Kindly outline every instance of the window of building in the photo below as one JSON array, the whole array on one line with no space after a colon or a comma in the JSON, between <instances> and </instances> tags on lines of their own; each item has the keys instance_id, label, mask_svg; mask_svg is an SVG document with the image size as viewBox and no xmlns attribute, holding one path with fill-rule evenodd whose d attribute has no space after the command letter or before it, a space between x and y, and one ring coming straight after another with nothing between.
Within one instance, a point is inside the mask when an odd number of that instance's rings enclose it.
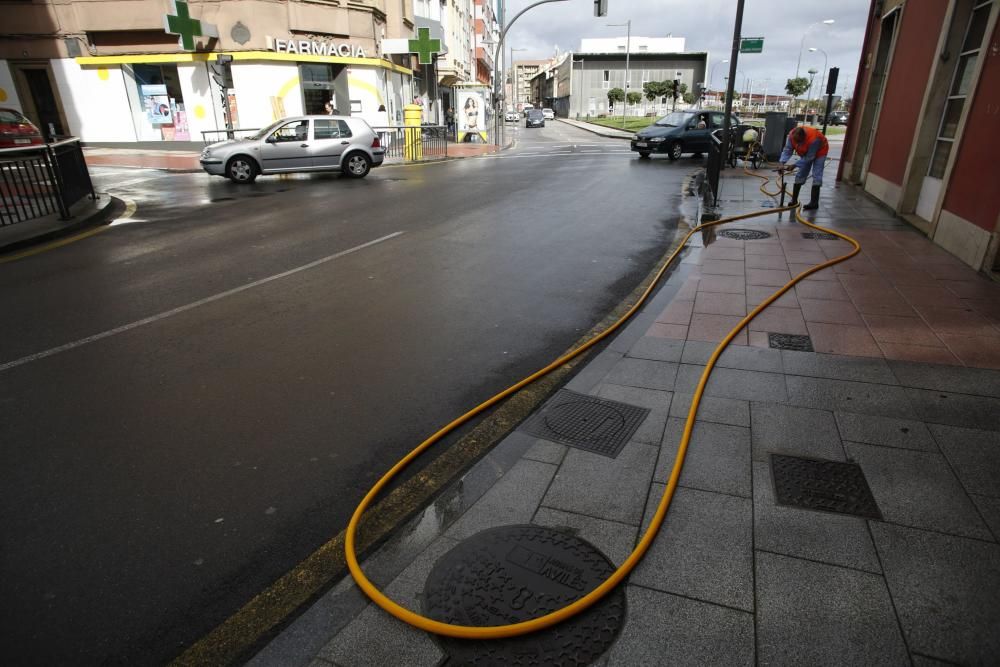
<instances>
[{"instance_id":1,"label":"window of building","mask_svg":"<svg viewBox=\"0 0 1000 667\"><path fill-rule=\"evenodd\" d=\"M959 125L973 83L972 79L978 60L994 0L979 1L974 7L966 30L961 53L958 57L955 73L949 90L927 176L939 179L943 178L953 148Z\"/></svg>"},{"instance_id":2,"label":"window of building","mask_svg":"<svg viewBox=\"0 0 1000 667\"><path fill-rule=\"evenodd\" d=\"M190 140L186 111L176 64L135 64L123 66L127 75L134 83L134 88L129 93L132 103L133 118L139 140Z\"/></svg>"},{"instance_id":3,"label":"window of building","mask_svg":"<svg viewBox=\"0 0 1000 667\"><path fill-rule=\"evenodd\" d=\"M611 85L610 84L610 70L604 70L603 72L602 89L610 89Z\"/></svg>"}]
</instances>

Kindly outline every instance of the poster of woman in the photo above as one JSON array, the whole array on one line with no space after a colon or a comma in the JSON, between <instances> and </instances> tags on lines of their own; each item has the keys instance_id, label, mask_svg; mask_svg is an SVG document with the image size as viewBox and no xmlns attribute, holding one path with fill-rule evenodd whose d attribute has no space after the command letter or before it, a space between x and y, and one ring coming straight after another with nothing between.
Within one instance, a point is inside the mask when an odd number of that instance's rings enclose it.
<instances>
[{"instance_id":1,"label":"poster of woman","mask_svg":"<svg viewBox=\"0 0 1000 667\"><path fill-rule=\"evenodd\" d=\"M467 141L487 141L485 114L485 105L482 92L478 90L460 90L457 95L458 105L457 119L458 129L457 142Z\"/></svg>"}]
</instances>

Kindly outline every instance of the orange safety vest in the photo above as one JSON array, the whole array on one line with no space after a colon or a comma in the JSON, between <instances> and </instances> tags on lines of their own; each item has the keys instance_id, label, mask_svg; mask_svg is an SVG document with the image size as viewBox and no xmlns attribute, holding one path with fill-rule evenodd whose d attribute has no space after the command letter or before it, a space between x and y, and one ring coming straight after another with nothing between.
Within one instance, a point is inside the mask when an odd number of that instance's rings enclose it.
<instances>
[{"instance_id":1,"label":"orange safety vest","mask_svg":"<svg viewBox=\"0 0 1000 667\"><path fill-rule=\"evenodd\" d=\"M805 138L801 143L797 143L794 138L795 130L790 133L789 139L793 149L800 157L804 157L806 154L810 145L817 140L821 142L820 147L816 153L816 157L822 157L827 155L829 150L828 141L821 131L809 126L802 126L801 129L805 130Z\"/></svg>"}]
</instances>

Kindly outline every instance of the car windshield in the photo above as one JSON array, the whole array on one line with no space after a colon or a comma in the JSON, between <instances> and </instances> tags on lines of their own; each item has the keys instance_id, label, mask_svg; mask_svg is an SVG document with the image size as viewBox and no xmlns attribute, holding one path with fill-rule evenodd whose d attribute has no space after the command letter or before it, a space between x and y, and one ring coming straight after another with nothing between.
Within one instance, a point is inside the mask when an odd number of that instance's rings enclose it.
<instances>
[{"instance_id":1,"label":"car windshield","mask_svg":"<svg viewBox=\"0 0 1000 667\"><path fill-rule=\"evenodd\" d=\"M530 109L527 113L528 118L536 119L543 116L543 111L535 109Z\"/></svg>"},{"instance_id":2,"label":"car windshield","mask_svg":"<svg viewBox=\"0 0 1000 667\"><path fill-rule=\"evenodd\" d=\"M690 118L690 114L681 113L680 111L666 115L655 122L655 125L660 126L664 126L675 127L684 125L688 118Z\"/></svg>"},{"instance_id":3,"label":"car windshield","mask_svg":"<svg viewBox=\"0 0 1000 667\"><path fill-rule=\"evenodd\" d=\"M23 116L14 110L2 109L0 112L0 122L7 123L26 123L27 121Z\"/></svg>"},{"instance_id":4,"label":"car windshield","mask_svg":"<svg viewBox=\"0 0 1000 667\"><path fill-rule=\"evenodd\" d=\"M260 140L266 136L277 127L285 121L279 120L264 128L260 130L250 138L254 140Z\"/></svg>"}]
</instances>

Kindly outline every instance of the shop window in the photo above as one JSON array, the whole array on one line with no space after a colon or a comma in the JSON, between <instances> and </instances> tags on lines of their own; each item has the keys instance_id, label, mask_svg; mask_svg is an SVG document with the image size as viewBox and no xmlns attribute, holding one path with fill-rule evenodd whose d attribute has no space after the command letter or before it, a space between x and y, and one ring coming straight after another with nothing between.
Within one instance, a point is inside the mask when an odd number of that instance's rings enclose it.
<instances>
[{"instance_id":1,"label":"shop window","mask_svg":"<svg viewBox=\"0 0 1000 667\"><path fill-rule=\"evenodd\" d=\"M303 96L303 107L305 115L321 115L327 113L325 104L330 103L333 107L335 113L348 113L350 108L340 108L335 92L335 80L343 68L323 63L301 63L299 67L300 73L300 84Z\"/></svg>"},{"instance_id":2,"label":"shop window","mask_svg":"<svg viewBox=\"0 0 1000 667\"><path fill-rule=\"evenodd\" d=\"M133 116L140 140L173 140L186 141L190 140L187 115L176 65L135 64L130 66L131 76L134 87L130 92L136 102L133 106Z\"/></svg>"}]
</instances>

